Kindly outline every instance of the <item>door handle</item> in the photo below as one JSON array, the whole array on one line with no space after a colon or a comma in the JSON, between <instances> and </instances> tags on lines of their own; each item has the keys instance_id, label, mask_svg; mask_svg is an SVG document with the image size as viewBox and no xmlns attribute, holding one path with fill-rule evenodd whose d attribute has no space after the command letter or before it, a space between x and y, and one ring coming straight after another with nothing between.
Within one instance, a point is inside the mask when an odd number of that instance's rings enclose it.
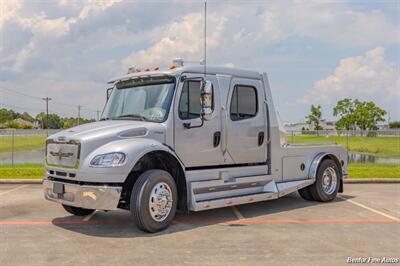
<instances>
[{"instance_id":1,"label":"door handle","mask_svg":"<svg viewBox=\"0 0 400 266\"><path fill-rule=\"evenodd\" d=\"M213 145L214 147L218 147L220 143L221 139L221 133L222 132L218 131L214 133L213 140Z\"/></svg>"},{"instance_id":2,"label":"door handle","mask_svg":"<svg viewBox=\"0 0 400 266\"><path fill-rule=\"evenodd\" d=\"M264 142L264 132L259 132L258 137L258 146L261 146Z\"/></svg>"}]
</instances>

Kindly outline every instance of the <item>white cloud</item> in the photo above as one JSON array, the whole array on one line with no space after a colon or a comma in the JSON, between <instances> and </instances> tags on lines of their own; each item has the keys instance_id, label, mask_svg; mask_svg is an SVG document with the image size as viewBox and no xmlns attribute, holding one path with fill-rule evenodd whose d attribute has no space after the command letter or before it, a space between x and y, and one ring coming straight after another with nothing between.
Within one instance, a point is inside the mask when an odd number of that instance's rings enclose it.
<instances>
[{"instance_id":1,"label":"white cloud","mask_svg":"<svg viewBox=\"0 0 400 266\"><path fill-rule=\"evenodd\" d=\"M29 42L15 55L15 62L12 68L15 71L20 72L24 70L26 65L28 65L32 59L36 59L45 56L46 50L48 54L51 50L53 45L57 46L60 39L68 34L71 25L76 23L76 19L66 19L65 17L61 17L56 19L48 19L43 16L41 17L37 17L33 19L26 19L22 21L25 26L29 25L31 29L33 35Z\"/></svg>"},{"instance_id":2,"label":"white cloud","mask_svg":"<svg viewBox=\"0 0 400 266\"><path fill-rule=\"evenodd\" d=\"M203 29L204 17L198 13L192 13L183 17L182 20L173 22L170 24L155 31L158 34L162 33L159 40L151 46L149 48L140 50L130 55L123 60L124 69L133 64L140 66L154 66L158 65L165 66L171 63L172 58L181 57L187 60L197 60L199 61L203 59ZM209 14L207 23L213 30L207 37L207 44L208 48L216 47L219 43L225 20L223 16L217 16L217 14Z\"/></svg>"},{"instance_id":3,"label":"white cloud","mask_svg":"<svg viewBox=\"0 0 400 266\"><path fill-rule=\"evenodd\" d=\"M385 106L391 106L395 108L399 101L400 97L400 75L398 69L395 65L385 60L385 49L382 47L377 47L368 51L364 55L342 59L339 64L335 69L333 74L323 79L316 81L312 89L302 98L298 100L299 103L306 104L333 104L338 100L346 97L353 98L357 98L360 100L373 100Z\"/></svg>"},{"instance_id":4,"label":"white cloud","mask_svg":"<svg viewBox=\"0 0 400 266\"><path fill-rule=\"evenodd\" d=\"M0 31L6 32L1 50L3 59L8 62L1 67L20 72L35 65L54 67L49 57L69 60L81 57L75 55L86 51L105 50L123 45L136 45L143 42L147 48L137 49L133 48L121 61L124 71L127 64L131 62L142 62L146 64L162 64L178 56L197 60L202 58L201 52L203 25L203 14L200 6L191 3L187 4L140 3L117 0L101 1L69 1L61 0L55 4L47 4L45 11L33 10L27 3L22 4L18 1L0 0L2 6L0 20ZM239 66L242 61L253 65L259 58L256 54L270 44L284 41L289 38L311 38L341 46L364 46L398 43L400 38L399 25L395 24L380 11L354 11L344 3L329 3L292 2L275 4L261 3L254 4L239 3L235 4L217 3L210 5L208 46L210 55L219 64L232 63ZM17 49L12 45L7 45L7 40L11 42L19 36L28 36L28 31L31 35L26 43ZM4 29L6 22L14 22L7 27L13 27L13 31ZM66 10L63 16L59 8ZM60 14L55 18L51 13Z\"/></svg>"},{"instance_id":5,"label":"white cloud","mask_svg":"<svg viewBox=\"0 0 400 266\"><path fill-rule=\"evenodd\" d=\"M250 4L228 5L215 5L208 16L209 23L208 32L208 51L213 64L221 64L232 63L236 65L259 67L260 59L256 54L265 49L267 45L282 42L290 38L309 38L328 43L348 47L390 44L400 42L400 26L393 23L380 11L355 12L343 3L328 4L316 3L292 2L288 4L266 4L254 5ZM148 48L134 51L122 61L125 70L129 64L142 65L156 65L169 63L172 58L179 57L190 60L194 59L198 60L202 58L202 36L203 16L202 12L187 14L183 19L172 22L154 31L153 40ZM260 61L265 63L266 59ZM309 51L310 46L306 46Z\"/></svg>"},{"instance_id":6,"label":"white cloud","mask_svg":"<svg viewBox=\"0 0 400 266\"><path fill-rule=\"evenodd\" d=\"M79 15L79 18L83 19L87 18L92 14L98 12L102 12L106 10L107 8L111 7L115 4L120 2L123 0L117 0L99 1L91 0L84 6Z\"/></svg>"},{"instance_id":7,"label":"white cloud","mask_svg":"<svg viewBox=\"0 0 400 266\"><path fill-rule=\"evenodd\" d=\"M383 43L400 43L400 26L390 21L383 12L376 10L360 12L351 10L347 5L340 3L329 3L293 2L289 7L284 5L272 5L267 7L266 11L262 14L264 25L264 39L270 41L278 41L286 39L290 37L308 37L322 41L343 46L362 46L379 45Z\"/></svg>"},{"instance_id":8,"label":"white cloud","mask_svg":"<svg viewBox=\"0 0 400 266\"><path fill-rule=\"evenodd\" d=\"M17 15L18 10L21 8L21 3L18 1L0 0L0 32L2 29L2 27L5 21L12 19L14 19Z\"/></svg>"},{"instance_id":9,"label":"white cloud","mask_svg":"<svg viewBox=\"0 0 400 266\"><path fill-rule=\"evenodd\" d=\"M81 105L93 94L98 92L101 82L113 76L125 73L128 65L133 64L143 67L161 65L169 65L173 57L182 57L187 60L201 60L203 56L203 22L202 3L177 1L167 2L152 2L109 0L95 1L67 0L37 2L10 0L0 0L0 81L7 82L6 86L41 92L40 81L47 80L42 84L66 84L65 81L73 83L74 90L78 90L81 83ZM280 68L286 63L308 62L307 56L296 58L290 54L290 42L295 40L311 39L313 50L317 52L320 45L327 45L328 49L357 48L367 49L371 47L391 45L399 43L399 26L395 21L388 18L382 11L372 10L355 11L346 3L315 3L294 1L268 3L258 2L211 2L208 6L208 63L222 65L266 70L275 62L281 63ZM288 51L269 52L271 47L277 44L285 45ZM69 101L77 101L72 96ZM52 91L50 87L43 90Z\"/></svg>"}]
</instances>

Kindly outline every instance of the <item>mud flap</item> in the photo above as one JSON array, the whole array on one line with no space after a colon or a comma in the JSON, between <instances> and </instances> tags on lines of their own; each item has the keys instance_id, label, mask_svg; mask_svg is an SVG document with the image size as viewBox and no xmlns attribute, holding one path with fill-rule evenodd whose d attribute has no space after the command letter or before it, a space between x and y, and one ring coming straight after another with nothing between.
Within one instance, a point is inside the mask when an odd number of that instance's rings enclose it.
<instances>
[{"instance_id":1,"label":"mud flap","mask_svg":"<svg viewBox=\"0 0 400 266\"><path fill-rule=\"evenodd\" d=\"M343 179L341 179L340 182L339 188L338 192L341 193L345 192L344 191L343 184Z\"/></svg>"}]
</instances>

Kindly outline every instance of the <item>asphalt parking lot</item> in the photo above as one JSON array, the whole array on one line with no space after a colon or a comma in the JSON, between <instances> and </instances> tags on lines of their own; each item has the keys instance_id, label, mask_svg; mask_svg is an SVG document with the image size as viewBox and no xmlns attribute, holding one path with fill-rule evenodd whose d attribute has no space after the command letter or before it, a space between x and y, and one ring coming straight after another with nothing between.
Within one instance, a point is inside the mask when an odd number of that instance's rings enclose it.
<instances>
[{"instance_id":1,"label":"asphalt parking lot","mask_svg":"<svg viewBox=\"0 0 400 266\"><path fill-rule=\"evenodd\" d=\"M400 257L400 184L346 184L344 193L333 202L324 204L304 201L295 193L277 200L188 214L179 214L170 228L160 233L150 234L141 232L131 223L129 213L124 211L98 212L86 217L73 217L66 213L59 205L43 200L41 185L0 185L0 265L160 265L268 265L284 264L297 265L344 265L349 257L387 257L396 258Z\"/></svg>"}]
</instances>

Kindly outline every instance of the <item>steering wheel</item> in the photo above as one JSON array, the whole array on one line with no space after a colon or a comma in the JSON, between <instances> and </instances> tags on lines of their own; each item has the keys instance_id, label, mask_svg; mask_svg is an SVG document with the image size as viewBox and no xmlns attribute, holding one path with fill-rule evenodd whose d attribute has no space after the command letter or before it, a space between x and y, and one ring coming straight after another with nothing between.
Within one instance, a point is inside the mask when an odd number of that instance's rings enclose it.
<instances>
[{"instance_id":1,"label":"steering wheel","mask_svg":"<svg viewBox=\"0 0 400 266\"><path fill-rule=\"evenodd\" d=\"M165 113L165 110L159 107L151 107L153 108L145 109L142 113L141 111L141 115L152 120L160 120L164 117Z\"/></svg>"}]
</instances>

